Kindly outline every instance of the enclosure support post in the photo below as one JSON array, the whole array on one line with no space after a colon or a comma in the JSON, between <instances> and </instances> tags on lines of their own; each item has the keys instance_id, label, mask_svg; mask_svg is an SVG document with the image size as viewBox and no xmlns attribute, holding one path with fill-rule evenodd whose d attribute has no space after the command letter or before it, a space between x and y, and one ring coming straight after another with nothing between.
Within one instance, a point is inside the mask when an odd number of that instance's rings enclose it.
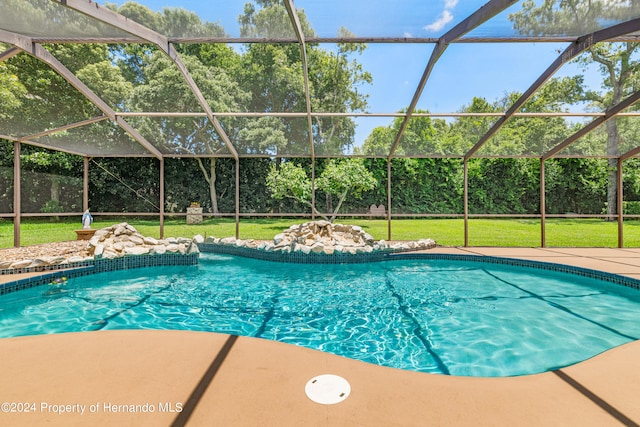
<instances>
[{"instance_id":1,"label":"enclosure support post","mask_svg":"<svg viewBox=\"0 0 640 427\"><path fill-rule=\"evenodd\" d=\"M86 155L83 160L84 160L83 179L83 212L89 209L88 193L89 185L89 159Z\"/></svg>"},{"instance_id":2,"label":"enclosure support post","mask_svg":"<svg viewBox=\"0 0 640 427\"><path fill-rule=\"evenodd\" d=\"M391 160L389 157L387 160L387 225L388 231L387 240L390 241L391 239Z\"/></svg>"},{"instance_id":3,"label":"enclosure support post","mask_svg":"<svg viewBox=\"0 0 640 427\"><path fill-rule=\"evenodd\" d=\"M239 189L240 181L240 176L239 169L240 165L239 161L239 157L236 157L235 172L235 235L236 239L239 239L239 230L240 208L240 187Z\"/></svg>"},{"instance_id":4,"label":"enclosure support post","mask_svg":"<svg viewBox=\"0 0 640 427\"><path fill-rule=\"evenodd\" d=\"M14 142L14 201L13 205L14 215L14 247L20 247L21 212L21 167L20 154L21 146L19 142Z\"/></svg>"},{"instance_id":5,"label":"enclosure support post","mask_svg":"<svg viewBox=\"0 0 640 427\"><path fill-rule=\"evenodd\" d=\"M545 170L545 159L541 158L540 165L540 201L541 235L541 246L542 248L546 247L546 207Z\"/></svg>"},{"instance_id":6,"label":"enclosure support post","mask_svg":"<svg viewBox=\"0 0 640 427\"><path fill-rule=\"evenodd\" d=\"M164 237L164 233L165 201L165 172L164 168L165 164L164 161L164 157L159 159L159 195L159 214L160 234L160 238L163 239Z\"/></svg>"},{"instance_id":7,"label":"enclosure support post","mask_svg":"<svg viewBox=\"0 0 640 427\"><path fill-rule=\"evenodd\" d=\"M468 160L465 158L463 161L463 200L464 222L464 247L468 247L469 243L469 238L468 221L469 217L468 202Z\"/></svg>"},{"instance_id":8,"label":"enclosure support post","mask_svg":"<svg viewBox=\"0 0 640 427\"><path fill-rule=\"evenodd\" d=\"M617 187L618 191L617 198L618 220L618 247L623 249L624 245L624 237L623 233L624 229L623 202L623 160L620 158L618 158L617 167Z\"/></svg>"},{"instance_id":9,"label":"enclosure support post","mask_svg":"<svg viewBox=\"0 0 640 427\"><path fill-rule=\"evenodd\" d=\"M315 222L315 166L315 157L312 157L311 160L311 220Z\"/></svg>"}]
</instances>

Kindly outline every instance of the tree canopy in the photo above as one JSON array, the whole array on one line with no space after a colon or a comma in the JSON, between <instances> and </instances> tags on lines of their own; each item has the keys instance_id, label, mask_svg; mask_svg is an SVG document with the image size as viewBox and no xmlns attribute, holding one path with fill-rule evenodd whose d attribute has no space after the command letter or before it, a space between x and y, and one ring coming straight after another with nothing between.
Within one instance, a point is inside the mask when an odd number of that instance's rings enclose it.
<instances>
[{"instance_id":1,"label":"tree canopy","mask_svg":"<svg viewBox=\"0 0 640 427\"><path fill-rule=\"evenodd\" d=\"M366 112L369 107L368 89L374 83L372 74L360 61L368 46L363 43L306 43L310 108L313 114L309 128L302 52L298 43L253 43L241 44L171 43L211 110L219 114L220 128L213 125L176 63L154 44L48 43L43 46L112 109L121 113L185 112L180 116L126 116L126 120L166 157L166 173L173 182L166 201L176 210L197 198L208 212L217 213L234 210L236 165L224 140L227 136L245 164L253 165L255 178L239 170L241 206L248 211L293 211L312 201L311 162L294 159L315 154L316 180L317 201L324 214L362 210L362 204L387 202L387 164L376 159L322 160L352 152L359 156L387 157L405 117L390 118L388 124L374 128L361 147L355 146L356 121L347 114ZM462 158L522 94L510 91L497 99L474 97L457 112L480 114L446 118L426 117L427 110L415 111L400 139L391 162L393 200L406 213L460 213ZM0 125L19 137L102 116L102 112L52 68L23 52L0 63ZM616 118L561 152L571 156L609 156L610 160L578 159L548 163L547 187L559 192L571 176L594 202L580 201L568 193L553 202L559 211L599 213L598 205L616 211L616 156L638 144L640 128L632 118ZM581 103L590 111L604 111L637 91L640 78L637 42L596 44L574 61L585 69L597 69L602 77L602 88L589 87L582 75L550 79L522 106L522 113L562 113ZM604 19L618 22L640 13L639 1L526 0L519 11L508 16L518 33L527 36L581 34L602 28ZM539 166L527 159L480 159L469 161L471 203L477 212L529 212L536 209ZM93 161L101 166L92 173L93 202L104 204L106 211L149 208L158 204L158 166L149 160ZM513 116L477 151L479 157L539 157L584 126L584 121L557 116ZM184 9L167 7L157 12L133 1L107 7L166 36L225 37L226 29ZM134 139L108 119L87 126L59 131L40 140L71 153L84 144L94 156L119 154L118 147L136 147L145 152ZM242 37L271 38L296 36L283 3L273 0L248 1L238 19ZM77 20L63 8L53 8L48 0L29 2L36 10L25 10L26 2L7 0L31 24L50 16L65 24L70 34L97 34L107 28L88 19ZM29 147L23 151L24 166L36 173L55 173L77 176L81 161L77 156ZM316 34L303 9L297 10L299 21L307 38ZM633 194L638 193L635 175L628 175L623 185ZM52 180L51 200L65 201ZM348 28L340 28L336 37L348 38L354 35ZM12 160L5 143L1 155L5 165ZM499 186L494 182L509 182L522 188ZM124 199L111 202L99 192ZM137 181L128 188L122 182ZM602 186L608 187L603 199Z\"/></svg>"}]
</instances>

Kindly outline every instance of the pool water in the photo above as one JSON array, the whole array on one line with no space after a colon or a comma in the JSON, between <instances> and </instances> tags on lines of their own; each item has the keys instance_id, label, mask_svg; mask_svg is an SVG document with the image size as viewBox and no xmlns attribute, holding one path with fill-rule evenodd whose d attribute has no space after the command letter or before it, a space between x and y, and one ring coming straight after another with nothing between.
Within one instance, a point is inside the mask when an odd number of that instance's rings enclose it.
<instances>
[{"instance_id":1,"label":"pool water","mask_svg":"<svg viewBox=\"0 0 640 427\"><path fill-rule=\"evenodd\" d=\"M138 269L106 273L71 279L63 284L47 285L0 296L0 337L110 329L177 329L216 332L264 338L307 347L381 365L416 371L467 376L511 376L542 372L573 364L640 337L640 291L570 274L498 264L464 261L426 260L400 260L365 264L325 265L277 263L223 255L202 254L200 265Z\"/></svg>"}]
</instances>

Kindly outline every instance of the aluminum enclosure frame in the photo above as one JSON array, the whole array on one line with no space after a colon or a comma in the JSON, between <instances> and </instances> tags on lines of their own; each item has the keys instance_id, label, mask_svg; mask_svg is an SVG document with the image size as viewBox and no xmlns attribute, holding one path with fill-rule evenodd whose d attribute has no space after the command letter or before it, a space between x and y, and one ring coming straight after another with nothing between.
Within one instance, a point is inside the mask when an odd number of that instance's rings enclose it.
<instances>
[{"instance_id":1,"label":"aluminum enclosure frame","mask_svg":"<svg viewBox=\"0 0 640 427\"><path fill-rule=\"evenodd\" d=\"M6 135L0 129L0 137L14 143L17 169L14 179L20 178L19 145L26 144L50 148L33 140L42 136L95 123L104 120L111 120L160 162L161 201L164 200L164 158L180 156L163 154L126 121L126 116L147 115L178 116L185 113L120 113L113 110L42 46L44 43L151 43L160 49L176 66L201 107L230 154L219 155L181 156L187 157L232 157L236 163L236 237L239 223L239 159L251 157L274 157L269 155L241 155L219 123L218 117L228 115L262 117L269 116L306 118L309 136L310 156L312 163L312 182L315 186L315 162L317 158L338 156L317 156L314 149L312 118L341 114L313 112L311 105L307 56L307 43L410 43L433 44L434 48L409 105L405 113L341 113L349 117L402 117L402 124L386 156L373 156L387 159L387 188L391 188L391 161L397 157L396 151L411 118L420 116L415 109L430 76L440 57L451 44L462 43L572 42L506 112L495 114L499 119L463 156L443 156L462 159L464 170L464 200L465 246L468 245L468 160L478 156L477 152L510 118L526 115L519 110L562 65L596 43L607 41L624 42L640 42L640 18L635 19L576 37L520 37L516 38L476 37L464 38L468 33L499 13L518 2L518 0L491 0L442 36L433 38L362 37L348 38L305 37L293 0L283 0L296 38L191 38L169 37L156 32L90 0L49 0L62 6L81 13L94 20L130 34L129 38L100 37L74 38L46 37L30 37L0 28L0 42L13 46L0 54L0 63L23 51L46 63L102 111L104 115L30 135L24 135L17 138ZM176 43L290 43L299 45L303 64L306 111L302 113L267 113L261 112L221 113L212 110L175 49ZM589 132L611 119L625 115L639 115L623 111L640 100L640 92L635 92L619 104L611 107L605 112L592 114L597 117L582 129L540 156L512 156L539 158L541 163L541 246L545 246L545 216L544 163ZM20 208L20 181L14 188L14 228L17 223L18 230L14 235L14 244L19 246ZM621 181L624 161L640 154L640 141L637 146L618 156L618 176ZM623 246L622 225L622 186L619 186L618 199L619 247ZM87 205L87 153L75 150L60 150L85 157L85 187L82 205ZM426 116L455 117L462 113L434 113ZM388 238L391 238L391 209L387 210ZM165 203L161 203L160 214L162 235ZM389 190L387 204L391 207L392 196ZM312 206L315 206L315 191L312 191ZM429 158L440 157L426 153L423 157ZM299 157L288 155L282 157Z\"/></svg>"}]
</instances>

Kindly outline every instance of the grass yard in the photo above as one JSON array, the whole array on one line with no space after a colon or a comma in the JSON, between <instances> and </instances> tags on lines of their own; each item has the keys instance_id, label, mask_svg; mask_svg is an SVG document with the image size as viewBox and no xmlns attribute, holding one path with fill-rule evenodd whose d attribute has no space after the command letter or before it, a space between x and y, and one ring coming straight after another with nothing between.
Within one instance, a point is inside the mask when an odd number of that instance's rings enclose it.
<instances>
[{"instance_id":1,"label":"grass yard","mask_svg":"<svg viewBox=\"0 0 640 427\"><path fill-rule=\"evenodd\" d=\"M507 246L540 247L540 221L536 219L469 219L469 246ZM548 219L546 226L547 246L604 247L617 247L617 223L594 219ZM462 246L464 242L464 224L462 219L398 219L392 221L392 240L417 240L423 238L433 238L438 244L446 246ZM47 219L35 218L22 218L21 241L22 246L77 239L74 230L81 228L79 220L63 220L54 222ZM205 236L226 237L235 235L235 222L233 218L207 219L202 224L186 225L185 218L165 219L165 236L191 237L197 234ZM241 219L239 228L241 239L269 240L292 224L304 221L295 217L294 219ZM113 218L97 217L92 228L101 228L125 221L136 227L141 234L159 238L159 221L155 219ZM388 225L386 220L348 219L338 219L339 223L360 225L377 240L388 238ZM640 247L640 221L630 220L624 223L625 247ZM13 223L9 220L0 220L0 248L13 247Z\"/></svg>"}]
</instances>

